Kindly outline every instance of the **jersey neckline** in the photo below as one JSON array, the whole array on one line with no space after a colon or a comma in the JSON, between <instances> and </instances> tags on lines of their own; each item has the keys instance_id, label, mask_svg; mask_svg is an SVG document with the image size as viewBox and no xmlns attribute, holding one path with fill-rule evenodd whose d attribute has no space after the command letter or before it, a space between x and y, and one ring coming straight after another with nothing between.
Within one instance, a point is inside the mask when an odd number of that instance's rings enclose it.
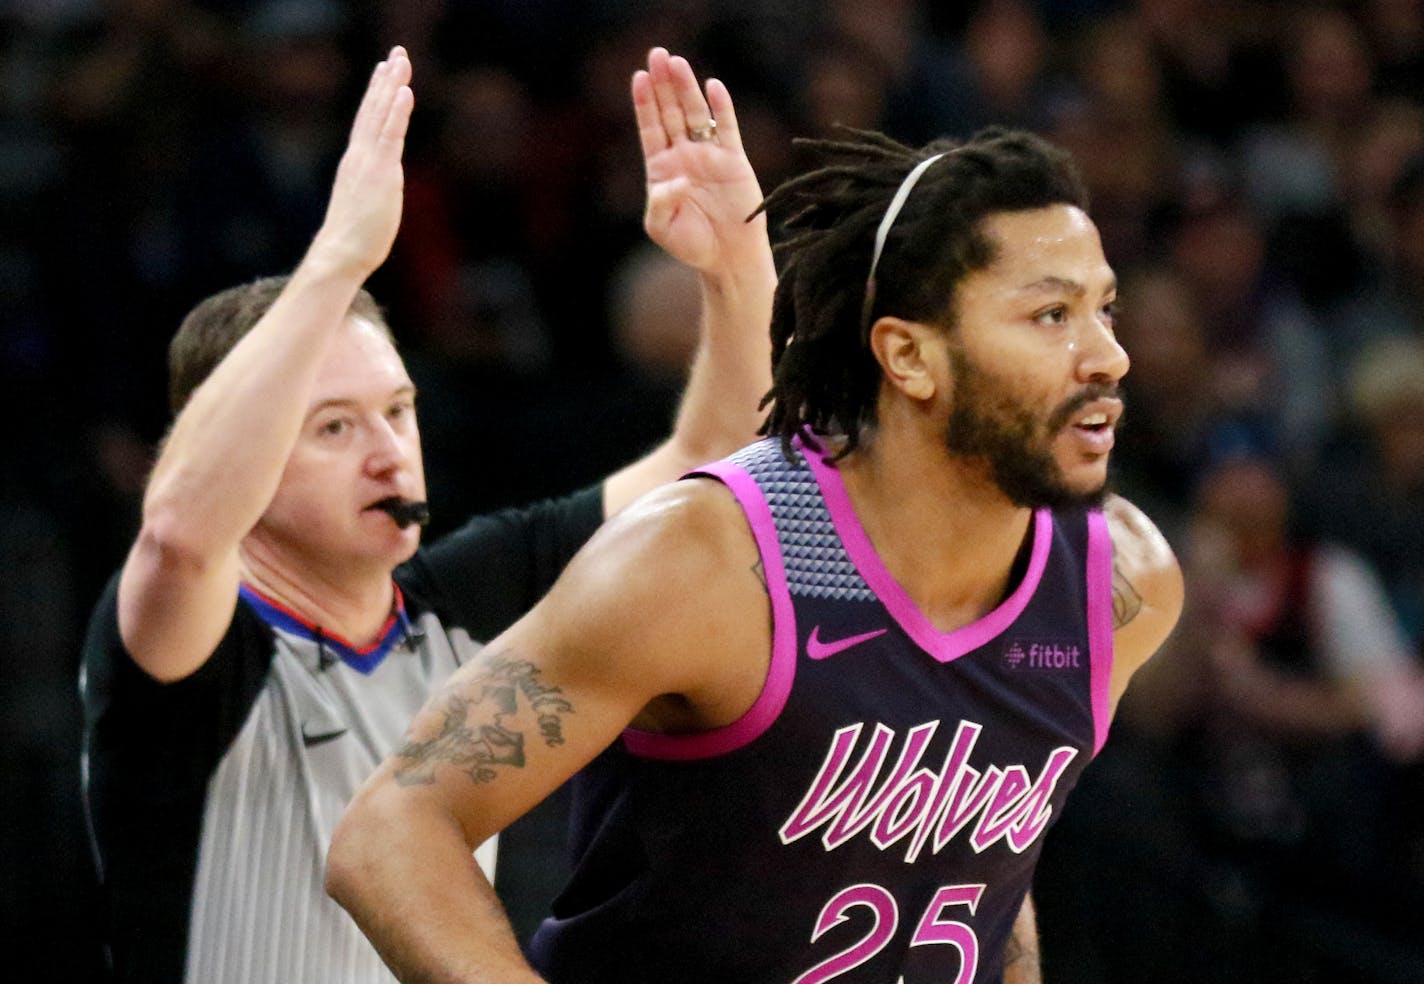
<instances>
[{"instance_id":1,"label":"jersey neckline","mask_svg":"<svg viewBox=\"0 0 1424 984\"><path fill-rule=\"evenodd\" d=\"M1005 599L979 619L948 632L939 631L885 567L857 515L839 470L798 437L794 441L819 487L834 526L848 556L862 579L908 636L937 661L946 663L978 648L1004 632L1019 616L1035 593L1046 565L1052 540L1054 522L1050 509L1035 509L1031 522L1033 539L1029 561L1023 577Z\"/></svg>"}]
</instances>

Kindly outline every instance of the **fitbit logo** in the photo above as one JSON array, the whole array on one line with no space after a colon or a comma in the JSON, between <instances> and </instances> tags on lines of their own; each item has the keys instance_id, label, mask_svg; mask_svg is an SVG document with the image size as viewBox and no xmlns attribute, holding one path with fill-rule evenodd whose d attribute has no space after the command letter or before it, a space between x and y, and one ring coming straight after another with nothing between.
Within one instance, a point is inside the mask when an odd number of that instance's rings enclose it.
<instances>
[{"instance_id":1,"label":"fitbit logo","mask_svg":"<svg viewBox=\"0 0 1424 984\"><path fill-rule=\"evenodd\" d=\"M1013 639L1004 650L1004 660L1011 669L1036 669L1057 670L1082 668L1082 650L1078 644L1060 641Z\"/></svg>"}]
</instances>

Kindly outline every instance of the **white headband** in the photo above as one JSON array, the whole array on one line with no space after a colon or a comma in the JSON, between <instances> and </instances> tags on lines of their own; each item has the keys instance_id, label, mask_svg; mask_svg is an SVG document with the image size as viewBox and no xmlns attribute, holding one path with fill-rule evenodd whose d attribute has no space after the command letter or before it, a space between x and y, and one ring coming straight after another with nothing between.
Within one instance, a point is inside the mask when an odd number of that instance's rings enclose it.
<instances>
[{"instance_id":1,"label":"white headband","mask_svg":"<svg viewBox=\"0 0 1424 984\"><path fill-rule=\"evenodd\" d=\"M878 265L889 232L913 188L925 171L934 163L946 154L941 152L918 163L905 177L893 197L877 229L872 258L867 278L862 317L862 323L866 322L870 316L875 294L875 278Z\"/></svg>"}]
</instances>

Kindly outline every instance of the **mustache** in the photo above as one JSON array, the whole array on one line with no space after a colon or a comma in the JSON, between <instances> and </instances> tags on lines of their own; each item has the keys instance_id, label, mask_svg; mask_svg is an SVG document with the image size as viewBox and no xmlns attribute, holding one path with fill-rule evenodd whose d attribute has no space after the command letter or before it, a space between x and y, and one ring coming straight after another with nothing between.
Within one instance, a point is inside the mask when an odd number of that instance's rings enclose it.
<instances>
[{"instance_id":1,"label":"mustache","mask_svg":"<svg viewBox=\"0 0 1424 984\"><path fill-rule=\"evenodd\" d=\"M1048 433L1055 433L1064 428L1075 414L1089 404L1102 399L1114 399L1122 402L1121 387L1114 383L1091 383L1059 406L1051 415L1048 422Z\"/></svg>"}]
</instances>

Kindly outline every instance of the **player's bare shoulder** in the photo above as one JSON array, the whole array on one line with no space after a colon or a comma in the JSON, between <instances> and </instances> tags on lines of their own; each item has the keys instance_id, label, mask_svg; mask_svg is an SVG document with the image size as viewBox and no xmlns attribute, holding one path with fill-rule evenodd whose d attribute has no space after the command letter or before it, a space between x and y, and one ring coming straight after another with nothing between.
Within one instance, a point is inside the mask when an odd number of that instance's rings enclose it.
<instances>
[{"instance_id":1,"label":"player's bare shoulder","mask_svg":"<svg viewBox=\"0 0 1424 984\"><path fill-rule=\"evenodd\" d=\"M585 550L604 561L626 559L637 568L626 571L630 575L646 574L655 577L663 592L670 593L684 576L704 580L709 571L740 565L750 567L758 558L756 545L737 500L726 486L715 480L693 478L670 483L651 490L609 519L593 538Z\"/></svg>"},{"instance_id":2,"label":"player's bare shoulder","mask_svg":"<svg viewBox=\"0 0 1424 984\"><path fill-rule=\"evenodd\" d=\"M1154 523L1139 509L1126 499L1112 495L1104 506L1113 549L1113 575L1112 582L1115 649L1119 662L1132 669L1146 661L1167 638L1180 616L1184 598L1184 585L1180 566L1168 542Z\"/></svg>"},{"instance_id":3,"label":"player's bare shoulder","mask_svg":"<svg viewBox=\"0 0 1424 984\"><path fill-rule=\"evenodd\" d=\"M711 710L710 718L724 717L720 709L741 704L747 678L758 688L770 646L770 608L756 542L737 500L726 486L714 479L687 479L653 489L612 517L573 560L546 602L577 618L579 643L591 660L605 664L606 654L619 653L619 673L638 673L665 693L682 695L689 703Z\"/></svg>"}]
</instances>

